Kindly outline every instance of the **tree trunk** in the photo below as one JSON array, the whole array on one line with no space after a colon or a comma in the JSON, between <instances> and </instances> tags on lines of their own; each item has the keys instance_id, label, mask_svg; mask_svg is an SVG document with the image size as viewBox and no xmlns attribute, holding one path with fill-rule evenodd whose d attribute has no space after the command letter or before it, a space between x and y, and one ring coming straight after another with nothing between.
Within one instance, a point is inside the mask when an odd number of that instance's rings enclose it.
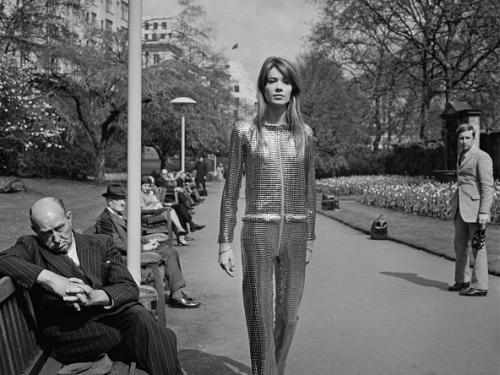
<instances>
[{"instance_id":1,"label":"tree trunk","mask_svg":"<svg viewBox=\"0 0 500 375\"><path fill-rule=\"evenodd\" d=\"M419 139L423 141L427 141L427 125L429 116L430 100L427 93L424 93L424 95L422 98L420 109L419 130Z\"/></svg>"},{"instance_id":2,"label":"tree trunk","mask_svg":"<svg viewBox=\"0 0 500 375\"><path fill-rule=\"evenodd\" d=\"M376 153L379 151L380 146L380 142L382 138L383 131L382 126L382 119L379 117L381 116L380 112L380 104L381 100L380 96L377 96L375 100L375 109L373 119L375 126L375 137L373 141L373 152Z\"/></svg>"},{"instance_id":3,"label":"tree trunk","mask_svg":"<svg viewBox=\"0 0 500 375\"><path fill-rule=\"evenodd\" d=\"M95 169L95 180L97 184L101 184L105 182L105 156L104 154L105 148L101 146L96 150Z\"/></svg>"}]
</instances>

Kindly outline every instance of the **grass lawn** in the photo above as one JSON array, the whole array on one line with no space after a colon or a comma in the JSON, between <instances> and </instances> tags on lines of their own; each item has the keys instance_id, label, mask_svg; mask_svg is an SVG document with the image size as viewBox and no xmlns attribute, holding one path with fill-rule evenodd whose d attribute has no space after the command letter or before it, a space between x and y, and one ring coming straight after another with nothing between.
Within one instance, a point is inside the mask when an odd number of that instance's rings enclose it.
<instances>
[{"instance_id":1,"label":"grass lawn","mask_svg":"<svg viewBox=\"0 0 500 375\"><path fill-rule=\"evenodd\" d=\"M454 260L453 238L454 232L453 222L439 219L413 215L394 210L369 206L356 202L354 197L340 197L340 210L324 211L320 209L321 196L318 194L318 212L342 222L365 233L369 233L373 221L382 213L388 224L388 233L390 239L407 244L413 247ZM488 225L486 233L487 238L488 260L490 273L500 276L500 225Z\"/></svg>"},{"instance_id":2,"label":"grass lawn","mask_svg":"<svg viewBox=\"0 0 500 375\"><path fill-rule=\"evenodd\" d=\"M16 240L20 235L32 233L29 220L29 210L33 203L40 198L47 196L51 196L62 198L65 203L67 209L73 213L73 225L76 230L82 230L95 222L96 218L101 212L105 206L105 201L101 194L106 190L106 186L101 186L91 183L73 181L58 179L22 179L28 190L24 192L9 194L0 194L0 210L2 214L0 217L0 238L1 240L0 251L5 249L14 244Z\"/></svg>"}]
</instances>

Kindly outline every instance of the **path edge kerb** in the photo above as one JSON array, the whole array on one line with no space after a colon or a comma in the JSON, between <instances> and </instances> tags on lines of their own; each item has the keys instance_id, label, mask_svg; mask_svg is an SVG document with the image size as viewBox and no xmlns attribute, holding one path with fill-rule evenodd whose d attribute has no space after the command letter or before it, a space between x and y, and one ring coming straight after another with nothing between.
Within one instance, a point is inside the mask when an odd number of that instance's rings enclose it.
<instances>
[{"instance_id":1,"label":"path edge kerb","mask_svg":"<svg viewBox=\"0 0 500 375\"><path fill-rule=\"evenodd\" d=\"M423 251L428 253L434 255L444 258L451 261L455 261L455 258L439 253L436 251L427 247L419 246L409 242L397 238L393 236L389 232L387 240L406 245L415 249ZM362 232L369 235L371 231L360 225L357 225L353 223L334 216L329 215L322 210L317 208L316 212L323 216L339 222L351 228ZM500 276L500 272L493 270L489 270L489 274L496 276Z\"/></svg>"}]
</instances>

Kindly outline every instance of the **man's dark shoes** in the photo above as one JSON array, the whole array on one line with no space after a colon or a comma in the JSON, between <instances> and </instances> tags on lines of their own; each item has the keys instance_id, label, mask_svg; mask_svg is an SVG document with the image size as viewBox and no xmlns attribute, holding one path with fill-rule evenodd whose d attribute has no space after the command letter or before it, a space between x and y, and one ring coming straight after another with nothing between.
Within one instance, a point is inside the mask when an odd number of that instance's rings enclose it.
<instances>
[{"instance_id":1,"label":"man's dark shoes","mask_svg":"<svg viewBox=\"0 0 500 375\"><path fill-rule=\"evenodd\" d=\"M459 294L463 296L486 296L487 294L487 290L476 289L474 288L469 288L469 289L461 291Z\"/></svg>"},{"instance_id":2,"label":"man's dark shoes","mask_svg":"<svg viewBox=\"0 0 500 375\"><path fill-rule=\"evenodd\" d=\"M195 301L190 298L186 298L184 295L183 297L178 299L170 298L169 300L169 304L171 307L184 308L197 308L202 304L199 302Z\"/></svg>"},{"instance_id":3,"label":"man's dark shoes","mask_svg":"<svg viewBox=\"0 0 500 375\"><path fill-rule=\"evenodd\" d=\"M453 285L448 287L448 290L451 291L461 291L466 290L469 288L470 284L470 282L466 282L458 283L458 282Z\"/></svg>"},{"instance_id":4,"label":"man's dark shoes","mask_svg":"<svg viewBox=\"0 0 500 375\"><path fill-rule=\"evenodd\" d=\"M194 224L190 226L191 233L192 232L196 232L194 231L200 230L206 227L206 225L202 225Z\"/></svg>"}]
</instances>

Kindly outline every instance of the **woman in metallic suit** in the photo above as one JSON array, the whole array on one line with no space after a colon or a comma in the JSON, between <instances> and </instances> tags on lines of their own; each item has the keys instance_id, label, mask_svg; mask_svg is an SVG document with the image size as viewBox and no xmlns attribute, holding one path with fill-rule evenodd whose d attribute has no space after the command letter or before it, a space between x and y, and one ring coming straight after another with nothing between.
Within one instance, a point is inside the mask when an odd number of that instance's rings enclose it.
<instances>
[{"instance_id":1,"label":"woman in metallic suit","mask_svg":"<svg viewBox=\"0 0 500 375\"><path fill-rule=\"evenodd\" d=\"M232 131L230 145L228 171L221 204L221 215L219 239L219 265L232 277L235 269L233 251L231 247L236 219L237 204L243 172L246 176L246 204L241 237L243 280L243 298L248 330L253 375L284 375L284 367L298 319L298 310L303 291L306 265L312 254L315 235L315 217L316 199L314 169L314 144L312 130L302 121L300 111L300 90L295 69L286 59L271 56L263 64L258 79L257 107L258 113L252 122L239 124ZM276 292L273 311L273 277Z\"/></svg>"}]
</instances>

